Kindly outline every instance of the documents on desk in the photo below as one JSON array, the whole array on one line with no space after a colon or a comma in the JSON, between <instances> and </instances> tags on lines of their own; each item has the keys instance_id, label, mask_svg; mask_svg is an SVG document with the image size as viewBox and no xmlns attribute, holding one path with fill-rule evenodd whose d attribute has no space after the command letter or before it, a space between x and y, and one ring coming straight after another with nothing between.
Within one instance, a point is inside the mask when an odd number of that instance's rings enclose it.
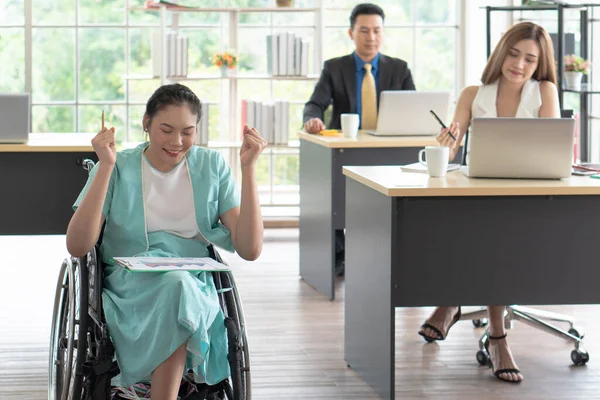
<instances>
[{"instance_id":1,"label":"documents on desk","mask_svg":"<svg viewBox=\"0 0 600 400\"><path fill-rule=\"evenodd\" d=\"M403 172L428 173L427 166L419 162L414 163L400 166ZM452 171L457 170L460 168L460 164L448 164L447 171L448 172Z\"/></svg>"},{"instance_id":2,"label":"documents on desk","mask_svg":"<svg viewBox=\"0 0 600 400\"><path fill-rule=\"evenodd\" d=\"M394 180L394 187L400 188L403 187L423 187L427 186L429 180L432 179L440 180L440 178L430 178L427 173L423 174L420 173L402 172L398 178ZM442 181L445 178L441 178Z\"/></svg>"}]
</instances>

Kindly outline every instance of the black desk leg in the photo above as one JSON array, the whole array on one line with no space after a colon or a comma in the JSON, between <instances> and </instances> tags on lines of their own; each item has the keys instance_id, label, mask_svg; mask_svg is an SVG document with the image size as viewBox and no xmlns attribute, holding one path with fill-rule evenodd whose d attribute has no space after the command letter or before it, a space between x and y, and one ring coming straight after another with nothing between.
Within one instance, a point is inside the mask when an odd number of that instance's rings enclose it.
<instances>
[{"instance_id":1,"label":"black desk leg","mask_svg":"<svg viewBox=\"0 0 600 400\"><path fill-rule=\"evenodd\" d=\"M363 380L384 399L394 399L395 346L394 342L395 324L395 309L392 305L391 269L392 243L392 199L350 179L346 179L346 255L345 294L345 359L349 366L359 374Z\"/></svg>"}]
</instances>

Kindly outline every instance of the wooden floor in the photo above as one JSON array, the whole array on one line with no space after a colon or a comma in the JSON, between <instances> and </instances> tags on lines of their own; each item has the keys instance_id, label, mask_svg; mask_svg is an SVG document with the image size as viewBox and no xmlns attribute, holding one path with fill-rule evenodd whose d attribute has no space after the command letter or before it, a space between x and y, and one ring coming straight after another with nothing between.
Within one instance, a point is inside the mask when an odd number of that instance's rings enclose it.
<instances>
[{"instance_id":1,"label":"wooden floor","mask_svg":"<svg viewBox=\"0 0 600 400\"><path fill-rule=\"evenodd\" d=\"M235 267L238 286L243 300L249 333L251 355L254 399L374 399L378 398L353 371L347 368L343 356L343 280L338 283L338 299L332 303L298 279L298 230L267 230L265 247L261 258L256 263L246 263L235 257L229 257ZM521 385L504 384L492 377L489 369L478 366L475 357L480 330L474 329L469 321L456 324L446 342L425 344L415 332L431 309L397 309L396 390L399 399L600 399L600 329L598 306L546 308L574 315L586 331L586 346L591 359L587 367L573 367L570 361L571 346L560 340L518 323L509 333L514 353L526 379ZM63 236L25 237L0 237L0 399L46 399L47 361L49 334L56 276L65 253Z\"/></svg>"}]
</instances>

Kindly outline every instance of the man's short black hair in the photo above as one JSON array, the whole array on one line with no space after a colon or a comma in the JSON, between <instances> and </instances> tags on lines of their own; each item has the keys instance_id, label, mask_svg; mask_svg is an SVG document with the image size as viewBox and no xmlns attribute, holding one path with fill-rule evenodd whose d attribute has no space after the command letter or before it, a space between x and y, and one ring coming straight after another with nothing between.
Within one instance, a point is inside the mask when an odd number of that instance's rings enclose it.
<instances>
[{"instance_id":1,"label":"man's short black hair","mask_svg":"<svg viewBox=\"0 0 600 400\"><path fill-rule=\"evenodd\" d=\"M382 22L385 18L385 15L383 9L375 4L369 3L363 3L354 7L351 13L350 20L350 26L353 30L357 17L360 15L378 15L382 18Z\"/></svg>"}]
</instances>

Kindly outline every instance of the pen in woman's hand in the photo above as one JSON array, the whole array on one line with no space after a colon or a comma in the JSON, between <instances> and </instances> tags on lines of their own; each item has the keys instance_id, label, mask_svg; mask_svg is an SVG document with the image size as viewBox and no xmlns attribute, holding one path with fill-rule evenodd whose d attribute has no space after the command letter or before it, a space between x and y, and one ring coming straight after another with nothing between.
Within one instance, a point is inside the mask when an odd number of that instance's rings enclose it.
<instances>
[{"instance_id":1,"label":"pen in woman's hand","mask_svg":"<svg viewBox=\"0 0 600 400\"><path fill-rule=\"evenodd\" d=\"M105 127L104 116L104 110L102 110L102 129L103 131Z\"/></svg>"},{"instance_id":2,"label":"pen in woman's hand","mask_svg":"<svg viewBox=\"0 0 600 400\"><path fill-rule=\"evenodd\" d=\"M447 129L447 127L445 125L433 110L430 110L430 112L433 116L439 123L443 129ZM454 140L456 141L457 140L455 136L449 131L448 132L449 136Z\"/></svg>"}]
</instances>

